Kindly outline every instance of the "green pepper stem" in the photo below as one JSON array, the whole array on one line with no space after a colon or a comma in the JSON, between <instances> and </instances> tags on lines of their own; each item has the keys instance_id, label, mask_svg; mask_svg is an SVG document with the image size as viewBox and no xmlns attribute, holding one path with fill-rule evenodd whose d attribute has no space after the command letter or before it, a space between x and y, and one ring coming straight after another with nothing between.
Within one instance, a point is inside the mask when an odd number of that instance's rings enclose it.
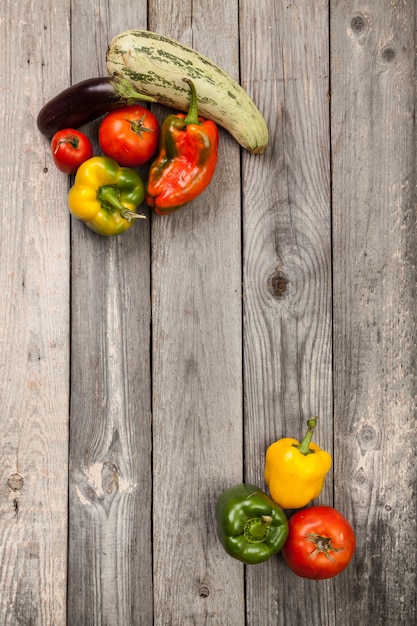
<instances>
[{"instance_id":1,"label":"green pepper stem","mask_svg":"<svg viewBox=\"0 0 417 626\"><path fill-rule=\"evenodd\" d=\"M185 119L183 120L185 125L192 124L199 124L198 113L198 106L196 90L193 82L187 78L182 79L189 84L191 91L191 100L189 108L188 113Z\"/></svg>"},{"instance_id":2,"label":"green pepper stem","mask_svg":"<svg viewBox=\"0 0 417 626\"><path fill-rule=\"evenodd\" d=\"M315 428L317 424L317 416L308 420L307 423L308 429L304 437L298 446L294 446L304 455L311 454L315 452L309 448L311 442Z\"/></svg>"},{"instance_id":3,"label":"green pepper stem","mask_svg":"<svg viewBox=\"0 0 417 626\"><path fill-rule=\"evenodd\" d=\"M273 520L272 516L268 515L264 515L256 518L249 519L246 523L244 529L244 535L246 540L250 543L260 543L264 541L268 536L270 527Z\"/></svg>"}]
</instances>

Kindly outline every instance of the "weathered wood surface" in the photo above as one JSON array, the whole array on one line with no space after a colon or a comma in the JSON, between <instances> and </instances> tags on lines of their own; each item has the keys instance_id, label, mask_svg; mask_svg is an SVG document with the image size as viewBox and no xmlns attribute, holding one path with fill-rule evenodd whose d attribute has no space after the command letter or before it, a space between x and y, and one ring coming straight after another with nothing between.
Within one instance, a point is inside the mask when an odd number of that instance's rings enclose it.
<instances>
[{"instance_id":1,"label":"weathered wood surface","mask_svg":"<svg viewBox=\"0 0 417 626\"><path fill-rule=\"evenodd\" d=\"M7 625L78 626L269 625L355 626L416 623L416 349L416 138L415 123L416 9L414 0L255 2L243 0L196 2L162 0L7 2L1 12L0 74L3 148L1 155L0 365L2 485L0 492L0 623ZM245 154L223 130L218 169L210 187L197 201L168 218L148 213L149 219L113 241L100 238L67 217L66 194L70 180L53 167L48 143L36 129L35 118L43 103L73 82L105 73L105 50L112 35L132 27L159 31L192 46L219 63L247 89L266 116L271 142L263 157ZM213 509L219 491L243 479L262 486L265 447L277 437L299 434L311 413L321 415L317 441L334 454L334 466L319 502L336 505L353 523L359 543L353 563L339 578L317 583L292 576L279 557L249 568L228 557L216 541ZM97 122L86 129L96 144ZM153 107L161 119L167 110Z\"/></svg>"},{"instance_id":2,"label":"weathered wood surface","mask_svg":"<svg viewBox=\"0 0 417 626\"><path fill-rule=\"evenodd\" d=\"M375 0L364 7L354 2L336 2L331 13L332 53L332 122L334 325L335 505L343 508L358 530L358 546L354 569L344 580L337 580L337 606L347 596L350 600L350 622L358 624L364 616L372 616L372 624L416 624L417 507L416 356L417 338L416 311L416 146L416 4L412 2L381 3Z\"/></svg>"},{"instance_id":3,"label":"weathered wood surface","mask_svg":"<svg viewBox=\"0 0 417 626\"><path fill-rule=\"evenodd\" d=\"M70 57L69 38L69 3L62 2L49 16L42 2L5 2L1 10L1 106L2 134L1 167L1 258L0 273L1 469L0 523L1 567L0 622L5 625L26 624L65 624L66 604L67 520L67 480L69 397L70 252L68 215L62 202L68 188L65 178L56 175L51 166L48 146L39 139L34 121L41 102L68 85ZM66 35L56 46L57 33Z\"/></svg>"}]
</instances>

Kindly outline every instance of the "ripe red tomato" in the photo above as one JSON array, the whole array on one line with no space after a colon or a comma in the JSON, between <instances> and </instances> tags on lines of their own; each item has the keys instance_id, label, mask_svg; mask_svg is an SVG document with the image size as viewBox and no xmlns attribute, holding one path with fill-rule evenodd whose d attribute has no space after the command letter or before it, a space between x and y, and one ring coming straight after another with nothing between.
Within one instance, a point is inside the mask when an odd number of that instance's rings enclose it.
<instances>
[{"instance_id":1,"label":"ripe red tomato","mask_svg":"<svg viewBox=\"0 0 417 626\"><path fill-rule=\"evenodd\" d=\"M355 534L348 520L339 512L333 508L325 506L314 506L297 511L289 520L289 532L287 540L282 550L282 555L286 563L293 572L301 577L319 580L334 577L345 569L352 559L356 545Z\"/></svg>"},{"instance_id":2,"label":"ripe red tomato","mask_svg":"<svg viewBox=\"0 0 417 626\"><path fill-rule=\"evenodd\" d=\"M120 166L134 167L144 164L152 158L157 150L159 139L159 123L155 116L145 107L138 105L129 105L115 110L106 115L99 126L99 143L103 153L117 161Z\"/></svg>"},{"instance_id":3,"label":"ripe red tomato","mask_svg":"<svg viewBox=\"0 0 417 626\"><path fill-rule=\"evenodd\" d=\"M51 144L51 149L54 162L57 168L61 171L68 174L74 174L80 165L85 161L93 156L93 149L90 139L83 133L74 129L64 129L59 131L52 137Z\"/></svg>"}]
</instances>

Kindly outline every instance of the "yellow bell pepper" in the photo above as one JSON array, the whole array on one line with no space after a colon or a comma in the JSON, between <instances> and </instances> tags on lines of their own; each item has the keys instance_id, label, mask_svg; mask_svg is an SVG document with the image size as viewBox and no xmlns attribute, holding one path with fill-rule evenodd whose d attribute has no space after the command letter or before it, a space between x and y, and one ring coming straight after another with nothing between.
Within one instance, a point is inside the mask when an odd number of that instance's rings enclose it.
<instances>
[{"instance_id":1,"label":"yellow bell pepper","mask_svg":"<svg viewBox=\"0 0 417 626\"><path fill-rule=\"evenodd\" d=\"M116 161L108 157L95 156L82 163L76 174L74 184L68 194L68 205L71 213L78 219L82 221L93 231L104 236L110 236L119 234L130 228L136 219L146 219L145 215L136 213L136 208L144 200L145 192L142 180L136 171L126 167L120 167Z\"/></svg>"},{"instance_id":2,"label":"yellow bell pepper","mask_svg":"<svg viewBox=\"0 0 417 626\"><path fill-rule=\"evenodd\" d=\"M272 499L283 508L292 509L302 508L321 493L324 484L325 478L331 467L332 461L330 454L311 441L317 422L317 418L313 418L307 421L308 430L301 443L292 438L283 438L271 444L266 451L264 477Z\"/></svg>"}]
</instances>

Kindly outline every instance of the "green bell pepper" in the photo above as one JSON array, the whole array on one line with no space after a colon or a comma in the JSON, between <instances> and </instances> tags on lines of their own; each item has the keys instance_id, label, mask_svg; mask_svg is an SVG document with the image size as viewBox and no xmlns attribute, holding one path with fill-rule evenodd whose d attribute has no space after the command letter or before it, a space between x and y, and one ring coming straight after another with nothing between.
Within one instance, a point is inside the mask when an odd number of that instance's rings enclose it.
<instances>
[{"instance_id":1,"label":"green bell pepper","mask_svg":"<svg viewBox=\"0 0 417 626\"><path fill-rule=\"evenodd\" d=\"M288 522L285 514L281 508L275 503L259 488L250 484L240 483L225 490L219 497L216 504L217 535L226 552L234 558L248 564L254 564L262 562L281 550L288 536Z\"/></svg>"}]
</instances>

